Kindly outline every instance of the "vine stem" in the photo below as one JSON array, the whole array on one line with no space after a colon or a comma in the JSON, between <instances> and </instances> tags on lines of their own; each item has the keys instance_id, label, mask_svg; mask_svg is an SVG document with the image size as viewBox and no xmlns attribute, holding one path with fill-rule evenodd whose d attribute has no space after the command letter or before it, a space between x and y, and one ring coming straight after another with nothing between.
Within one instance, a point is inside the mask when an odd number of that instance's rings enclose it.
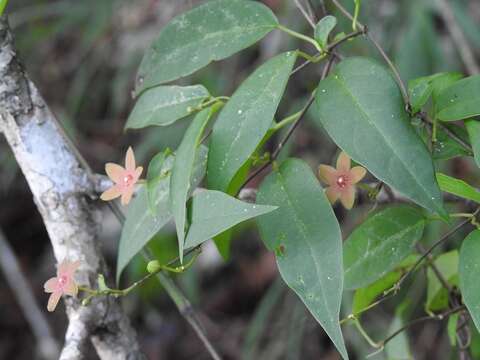
<instances>
[{"instance_id":1,"label":"vine stem","mask_svg":"<svg viewBox=\"0 0 480 360\"><path fill-rule=\"evenodd\" d=\"M208 338L204 329L200 322L196 313L189 301L181 291L171 279L161 271L154 275L155 276L176 306L182 316L189 323L196 334L203 344L206 349L214 360L222 360L212 343ZM119 208L117 203L111 202L107 203L119 222L123 225L125 218L123 214ZM145 247L141 252L142 257L148 262L154 260L151 250ZM199 246L191 249L184 254L184 256L198 250ZM171 265L179 259L179 256L167 263L167 267Z\"/></svg>"},{"instance_id":2,"label":"vine stem","mask_svg":"<svg viewBox=\"0 0 480 360\"><path fill-rule=\"evenodd\" d=\"M397 83L401 91L403 99L408 111L410 111L410 103L407 89L402 79L398 70L379 43L370 35L366 26L362 24L357 20L356 23L357 27L364 32L369 41L373 44L389 67L393 73ZM331 0L336 7L348 18L352 21L354 21L354 16L347 10L343 6L338 0Z\"/></svg>"},{"instance_id":3,"label":"vine stem","mask_svg":"<svg viewBox=\"0 0 480 360\"><path fill-rule=\"evenodd\" d=\"M278 27L276 28L292 36L305 41L309 43L315 47L321 54L322 50L318 43L312 38L297 32L286 27L280 24L276 26Z\"/></svg>"},{"instance_id":4,"label":"vine stem","mask_svg":"<svg viewBox=\"0 0 480 360\"><path fill-rule=\"evenodd\" d=\"M379 343L382 348L394 338L401 333L411 327L418 324L423 322L432 320L441 321L456 313L458 313L466 310L466 306L462 305L444 312L439 314L421 317L411 321L406 324L394 332L386 338Z\"/></svg>"}]
</instances>

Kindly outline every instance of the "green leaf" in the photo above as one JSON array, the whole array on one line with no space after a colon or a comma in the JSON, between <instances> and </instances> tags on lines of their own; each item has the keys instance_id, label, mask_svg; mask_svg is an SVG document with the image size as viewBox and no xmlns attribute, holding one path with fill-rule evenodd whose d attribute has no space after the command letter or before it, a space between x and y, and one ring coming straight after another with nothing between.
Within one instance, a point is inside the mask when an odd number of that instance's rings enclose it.
<instances>
[{"instance_id":1,"label":"green leaf","mask_svg":"<svg viewBox=\"0 0 480 360\"><path fill-rule=\"evenodd\" d=\"M210 190L206 190L192 197L189 215L190 225L185 242L185 248L189 248L194 247L210 239L228 229L242 222L250 219L270 212L278 207L272 206L251 204L241 201L222 192Z\"/></svg>"},{"instance_id":2,"label":"green leaf","mask_svg":"<svg viewBox=\"0 0 480 360\"><path fill-rule=\"evenodd\" d=\"M416 113L421 110L421 109L427 102L432 92L432 87L430 77L422 77L408 81L408 91L412 108L412 112Z\"/></svg>"},{"instance_id":3,"label":"green leaf","mask_svg":"<svg viewBox=\"0 0 480 360\"><path fill-rule=\"evenodd\" d=\"M411 254L396 267L393 271L389 272L379 279L367 286L355 290L352 306L352 313L358 316L381 295L387 290L391 288L400 278L404 273L406 271L412 267L418 259L418 254Z\"/></svg>"},{"instance_id":4,"label":"green leaf","mask_svg":"<svg viewBox=\"0 0 480 360\"><path fill-rule=\"evenodd\" d=\"M3 14L8 3L8 0L0 0L0 16L3 15Z\"/></svg>"},{"instance_id":5,"label":"green leaf","mask_svg":"<svg viewBox=\"0 0 480 360\"><path fill-rule=\"evenodd\" d=\"M390 289L401 277L408 270L417 262L419 255L417 254L411 254L404 260L393 270L366 287L357 289L354 294L352 308L352 314L357 315L373 303L376 298L383 294L384 291Z\"/></svg>"},{"instance_id":6,"label":"green leaf","mask_svg":"<svg viewBox=\"0 0 480 360\"><path fill-rule=\"evenodd\" d=\"M437 141L433 145L432 156L434 160L446 160L457 157L462 156L472 156L472 153L459 144L459 143L451 138L442 127L437 127ZM452 123L443 125L458 138L462 140L466 143L468 143L468 135L464 128ZM428 136L428 141L430 141L430 137Z\"/></svg>"},{"instance_id":7,"label":"green leaf","mask_svg":"<svg viewBox=\"0 0 480 360\"><path fill-rule=\"evenodd\" d=\"M331 32L336 25L337 21L336 17L329 15L327 15L320 20L317 24L314 31L314 35L315 39L318 43L322 49L326 49L328 42L328 38Z\"/></svg>"},{"instance_id":8,"label":"green leaf","mask_svg":"<svg viewBox=\"0 0 480 360\"><path fill-rule=\"evenodd\" d=\"M474 155L474 160L478 167L480 167L480 121L475 119L470 119L465 121L465 126L467 130L468 134L472 147Z\"/></svg>"},{"instance_id":9,"label":"green leaf","mask_svg":"<svg viewBox=\"0 0 480 360\"><path fill-rule=\"evenodd\" d=\"M452 121L465 119L480 115L480 75L465 78L456 82L452 85L447 87L439 94L436 111L436 118L442 121Z\"/></svg>"},{"instance_id":10,"label":"green leaf","mask_svg":"<svg viewBox=\"0 0 480 360\"><path fill-rule=\"evenodd\" d=\"M199 85L182 87L180 86L160 86L150 89L142 94L136 103L131 113L125 126L126 129L138 129L150 126L164 126L169 125L177 120L185 117L191 114L194 108L198 106L211 95L205 87Z\"/></svg>"},{"instance_id":11,"label":"green leaf","mask_svg":"<svg viewBox=\"0 0 480 360\"><path fill-rule=\"evenodd\" d=\"M259 2L243 0L214 0L206 3L176 17L164 27L150 49L146 53L138 70L136 92L138 94L147 88L189 75L213 61L224 59L243 49L248 47L261 39L278 25L278 21L270 9Z\"/></svg>"},{"instance_id":12,"label":"green leaf","mask_svg":"<svg viewBox=\"0 0 480 360\"><path fill-rule=\"evenodd\" d=\"M345 289L355 289L370 284L391 270L411 253L414 245L422 236L425 223L423 215L416 209L406 205L400 205L387 208L371 216L353 231L344 244L343 256L345 273Z\"/></svg>"},{"instance_id":13,"label":"green leaf","mask_svg":"<svg viewBox=\"0 0 480 360\"><path fill-rule=\"evenodd\" d=\"M352 307L352 313L357 316L361 311L368 307L374 300L386 290L391 288L400 278L402 274L400 271L393 271L388 273L376 281L366 287L357 289L354 295Z\"/></svg>"},{"instance_id":14,"label":"green leaf","mask_svg":"<svg viewBox=\"0 0 480 360\"><path fill-rule=\"evenodd\" d=\"M238 171L255 150L269 129L272 124L275 113L286 86L291 71L296 59L296 52L287 52L274 57L256 69L254 73L247 78L236 91L222 110L215 124L211 136L207 176L209 187L216 190L226 191L230 183Z\"/></svg>"},{"instance_id":15,"label":"green leaf","mask_svg":"<svg viewBox=\"0 0 480 360\"><path fill-rule=\"evenodd\" d=\"M427 311L439 311L448 308L449 302L447 289L445 289L432 269L428 267L427 272L427 298L425 306ZM457 250L455 250L439 255L434 261L435 266L449 284L453 286L458 286L458 271L459 255Z\"/></svg>"},{"instance_id":16,"label":"green leaf","mask_svg":"<svg viewBox=\"0 0 480 360\"><path fill-rule=\"evenodd\" d=\"M212 109L208 108L203 110L195 117L187 130L181 143L176 153L175 161L172 170L172 174L170 180L170 193L169 197L170 209L174 217L178 241L180 262L183 262L183 254L186 225L186 203L190 186L190 182L195 162L196 153L204 130L212 114Z\"/></svg>"},{"instance_id":17,"label":"green leaf","mask_svg":"<svg viewBox=\"0 0 480 360\"><path fill-rule=\"evenodd\" d=\"M448 220L446 212L443 206L441 195L435 180L432 160L426 146L411 127L400 92L391 74L382 66L372 60L364 58L348 58L340 63L325 80L320 82L316 95L317 116L314 120L324 128L336 143L354 160L365 167L375 176L397 190L408 198L431 211L436 212Z\"/></svg>"},{"instance_id":18,"label":"green leaf","mask_svg":"<svg viewBox=\"0 0 480 360\"><path fill-rule=\"evenodd\" d=\"M149 164L146 178L147 182L146 186L147 190L147 195L149 202L149 206L152 212L156 212L155 205L155 194L156 184L163 178L169 175L169 170L164 169L164 165L165 161L171 153L169 149L168 149L163 152L159 153L153 157Z\"/></svg>"},{"instance_id":19,"label":"green leaf","mask_svg":"<svg viewBox=\"0 0 480 360\"><path fill-rule=\"evenodd\" d=\"M432 85L433 93L432 95L434 102L438 102L438 98L444 89L452 85L458 81L463 78L463 74L458 72L445 72L437 74L431 76L432 80Z\"/></svg>"},{"instance_id":20,"label":"green leaf","mask_svg":"<svg viewBox=\"0 0 480 360\"><path fill-rule=\"evenodd\" d=\"M287 285L294 290L331 339L344 359L348 359L339 323L339 313L343 286L342 257L341 253L342 241L338 222L324 193L315 176L307 164L298 159L288 159L262 182L257 195L257 203L275 205L279 207L276 211L258 218L262 240L270 250L275 250L278 267L281 275Z\"/></svg>"},{"instance_id":21,"label":"green leaf","mask_svg":"<svg viewBox=\"0 0 480 360\"><path fill-rule=\"evenodd\" d=\"M474 230L463 241L460 252L459 265L459 284L463 300L478 330L480 329L480 293L477 286L480 275L480 230Z\"/></svg>"},{"instance_id":22,"label":"green leaf","mask_svg":"<svg viewBox=\"0 0 480 360\"><path fill-rule=\"evenodd\" d=\"M172 219L172 217L169 206L170 176L174 161L174 156L168 155L163 163L159 173L168 174L154 183L153 194L154 211L149 211L149 202L146 187L142 187L132 201L128 208L125 223L123 227L119 245L117 264L117 272L116 276L118 281L122 272L126 266L141 249ZM195 188L203 178L205 173L207 158L207 147L201 146L197 154L195 165L191 179L191 189Z\"/></svg>"},{"instance_id":23,"label":"green leaf","mask_svg":"<svg viewBox=\"0 0 480 360\"><path fill-rule=\"evenodd\" d=\"M408 90L413 113L417 113L427 102L430 96L433 93L434 102L435 101L439 93L446 87L452 84L461 78L464 75L454 72L443 72L410 80L408 84Z\"/></svg>"},{"instance_id":24,"label":"green leaf","mask_svg":"<svg viewBox=\"0 0 480 360\"><path fill-rule=\"evenodd\" d=\"M444 174L436 172L436 174L439 185L441 190L454 195L460 197L474 201L480 204L480 192L476 189L467 183L462 180L454 178Z\"/></svg>"}]
</instances>

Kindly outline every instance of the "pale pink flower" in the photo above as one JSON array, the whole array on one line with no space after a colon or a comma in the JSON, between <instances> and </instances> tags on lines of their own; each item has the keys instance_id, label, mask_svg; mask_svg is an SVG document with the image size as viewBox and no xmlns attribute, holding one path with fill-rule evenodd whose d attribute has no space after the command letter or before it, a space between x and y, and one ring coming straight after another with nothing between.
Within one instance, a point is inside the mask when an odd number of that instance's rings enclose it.
<instances>
[{"instance_id":1,"label":"pale pink flower","mask_svg":"<svg viewBox=\"0 0 480 360\"><path fill-rule=\"evenodd\" d=\"M74 274L77 269L80 265L80 261L71 262L65 259L58 267L57 272L57 276L52 278L45 282L44 287L45 292L51 293L48 302L47 308L50 312L54 311L56 307L61 296L65 294L72 296L76 296L78 292L78 288L75 282L74 278Z\"/></svg>"},{"instance_id":2,"label":"pale pink flower","mask_svg":"<svg viewBox=\"0 0 480 360\"><path fill-rule=\"evenodd\" d=\"M347 209L352 209L354 202L356 189L355 184L359 182L366 174L366 169L360 166L358 166L351 168L351 162L350 158L346 153L342 151L337 160L336 168L326 165L319 165L319 176L321 180L329 186L326 189L326 194L331 204L333 204L339 199L344 207Z\"/></svg>"},{"instance_id":3,"label":"pale pink flower","mask_svg":"<svg viewBox=\"0 0 480 360\"><path fill-rule=\"evenodd\" d=\"M139 179L143 170L143 167L136 167L134 154L132 148L129 147L126 154L125 164L125 168L115 163L106 163L105 170L109 178L115 183L112 187L101 194L101 200L108 201L121 196L121 201L122 205L126 205L131 201L135 186Z\"/></svg>"}]
</instances>

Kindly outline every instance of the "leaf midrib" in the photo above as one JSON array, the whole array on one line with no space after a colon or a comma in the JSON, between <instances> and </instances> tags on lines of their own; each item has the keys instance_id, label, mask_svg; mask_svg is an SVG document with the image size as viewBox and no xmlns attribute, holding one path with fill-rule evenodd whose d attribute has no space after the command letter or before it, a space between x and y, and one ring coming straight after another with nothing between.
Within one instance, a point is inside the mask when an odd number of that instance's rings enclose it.
<instances>
[{"instance_id":1,"label":"leaf midrib","mask_svg":"<svg viewBox=\"0 0 480 360\"><path fill-rule=\"evenodd\" d=\"M395 148L390 146L389 142L390 138L383 133L370 118L368 114L354 96L347 86L345 79L341 75L337 73L338 77L333 77L334 81L335 79L345 91L345 93L349 95L355 105L361 113L363 118L375 129L378 134L380 134L381 138L387 146L392 152L399 161L406 172L413 181L413 182L418 184L427 195L431 195L427 188L422 183L417 181L414 175L410 169L405 163L403 159L398 155ZM433 203L434 207L437 208L436 204ZM427 202L431 203L430 198Z\"/></svg>"},{"instance_id":2,"label":"leaf midrib","mask_svg":"<svg viewBox=\"0 0 480 360\"><path fill-rule=\"evenodd\" d=\"M280 172L278 172L279 180L279 185L281 189L286 195L286 199L291 208L293 209L294 217L297 221L296 222L301 226L297 226L302 234L307 245L309 249L309 254L315 266L317 274L322 274L323 276L323 271L320 270L320 265L316 259L313 255L313 247L308 238L308 234L306 231L307 227L305 223L299 218L297 212L297 208L292 201L288 192L284 184L286 184L285 178L283 176ZM335 321L329 308L329 304L330 305L325 296L325 285L323 281L322 276L318 276L321 287L323 291L321 291L322 297L324 303L328 313L331 321Z\"/></svg>"}]
</instances>

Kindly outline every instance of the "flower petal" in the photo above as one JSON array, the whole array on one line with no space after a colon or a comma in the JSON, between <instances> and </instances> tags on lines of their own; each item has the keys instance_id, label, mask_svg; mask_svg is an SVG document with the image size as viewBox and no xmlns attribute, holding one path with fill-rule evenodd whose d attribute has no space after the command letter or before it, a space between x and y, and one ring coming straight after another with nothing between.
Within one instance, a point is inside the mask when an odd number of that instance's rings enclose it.
<instances>
[{"instance_id":1,"label":"flower petal","mask_svg":"<svg viewBox=\"0 0 480 360\"><path fill-rule=\"evenodd\" d=\"M135 178L135 183L137 182L141 175L143 171L143 167L139 166L140 167L137 167L135 171L135 175L134 180Z\"/></svg>"},{"instance_id":2,"label":"flower petal","mask_svg":"<svg viewBox=\"0 0 480 360\"><path fill-rule=\"evenodd\" d=\"M133 151L134 150L130 147L129 147L126 154L125 164L125 168L129 171L134 172L135 170L135 159Z\"/></svg>"},{"instance_id":3,"label":"flower petal","mask_svg":"<svg viewBox=\"0 0 480 360\"><path fill-rule=\"evenodd\" d=\"M105 166L105 170L108 176L112 181L116 183L120 183L123 179L125 171L125 169L121 166L117 164L113 163L107 163Z\"/></svg>"},{"instance_id":4,"label":"flower petal","mask_svg":"<svg viewBox=\"0 0 480 360\"><path fill-rule=\"evenodd\" d=\"M78 268L81 264L81 261L77 260L78 261L69 262L68 265L68 270L69 274L73 276L73 275Z\"/></svg>"},{"instance_id":5,"label":"flower petal","mask_svg":"<svg viewBox=\"0 0 480 360\"><path fill-rule=\"evenodd\" d=\"M130 186L123 191L121 198L121 204L125 206L126 205L128 205L132 197L134 190L134 186Z\"/></svg>"},{"instance_id":6,"label":"flower petal","mask_svg":"<svg viewBox=\"0 0 480 360\"><path fill-rule=\"evenodd\" d=\"M50 295L47 306L47 310L52 313L55 309L62 295L62 292L57 291L55 292L54 292Z\"/></svg>"},{"instance_id":7,"label":"flower petal","mask_svg":"<svg viewBox=\"0 0 480 360\"><path fill-rule=\"evenodd\" d=\"M57 275L60 276L67 274L69 271L70 262L66 259L65 259L58 265L57 270Z\"/></svg>"},{"instance_id":8,"label":"flower petal","mask_svg":"<svg viewBox=\"0 0 480 360\"><path fill-rule=\"evenodd\" d=\"M337 163L336 164L337 170L343 171L347 171L350 170L351 159L350 158L343 150L339 155L337 159Z\"/></svg>"},{"instance_id":9,"label":"flower petal","mask_svg":"<svg viewBox=\"0 0 480 360\"><path fill-rule=\"evenodd\" d=\"M353 206L355 198L355 194L356 190L355 186L346 186L342 191L340 195L340 200L343 206L347 209L351 209Z\"/></svg>"},{"instance_id":10,"label":"flower petal","mask_svg":"<svg viewBox=\"0 0 480 360\"><path fill-rule=\"evenodd\" d=\"M121 196L122 192L118 186L116 185L114 185L114 186L102 193L100 197L102 200L107 201L112 200L120 196Z\"/></svg>"},{"instance_id":11,"label":"flower petal","mask_svg":"<svg viewBox=\"0 0 480 360\"><path fill-rule=\"evenodd\" d=\"M332 185L336 183L337 177L337 170L331 166L321 164L323 165L319 165L318 172L320 180L326 184Z\"/></svg>"},{"instance_id":12,"label":"flower petal","mask_svg":"<svg viewBox=\"0 0 480 360\"><path fill-rule=\"evenodd\" d=\"M366 174L366 172L367 172L365 168L361 166L355 166L350 170L350 174L351 184L355 184L359 182Z\"/></svg>"},{"instance_id":13,"label":"flower petal","mask_svg":"<svg viewBox=\"0 0 480 360\"><path fill-rule=\"evenodd\" d=\"M78 292L78 287L76 283L73 279L74 278L70 278L65 285L63 289L64 294L65 294L76 297Z\"/></svg>"},{"instance_id":14,"label":"flower petal","mask_svg":"<svg viewBox=\"0 0 480 360\"><path fill-rule=\"evenodd\" d=\"M333 204L337 201L340 196L340 192L334 187L330 186L325 191L325 193L330 203Z\"/></svg>"},{"instance_id":15,"label":"flower petal","mask_svg":"<svg viewBox=\"0 0 480 360\"><path fill-rule=\"evenodd\" d=\"M58 280L56 277L52 277L44 283L44 291L48 293L56 292L58 284Z\"/></svg>"}]
</instances>

